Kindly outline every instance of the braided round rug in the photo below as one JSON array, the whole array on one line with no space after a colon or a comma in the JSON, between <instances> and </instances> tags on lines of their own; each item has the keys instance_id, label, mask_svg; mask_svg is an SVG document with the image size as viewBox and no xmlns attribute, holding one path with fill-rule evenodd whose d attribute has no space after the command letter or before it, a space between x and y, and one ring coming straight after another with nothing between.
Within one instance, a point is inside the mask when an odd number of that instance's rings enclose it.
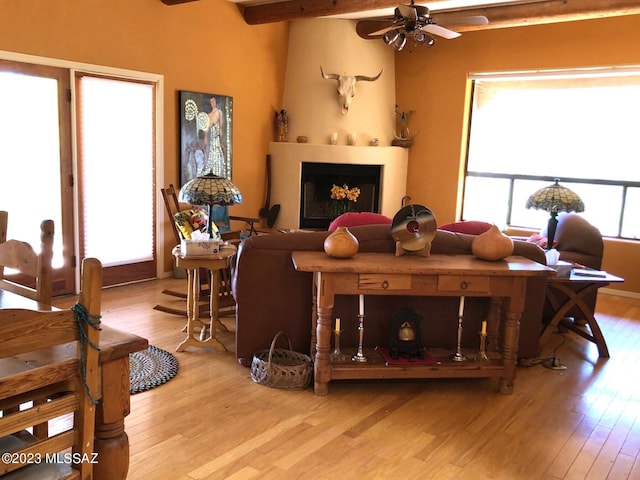
<instances>
[{"instance_id":1,"label":"braided round rug","mask_svg":"<svg viewBox=\"0 0 640 480\"><path fill-rule=\"evenodd\" d=\"M151 345L146 350L132 353L130 355L130 393L134 394L142 392L164 384L176 376L178 372L179 365L175 356L171 353Z\"/></svg>"}]
</instances>

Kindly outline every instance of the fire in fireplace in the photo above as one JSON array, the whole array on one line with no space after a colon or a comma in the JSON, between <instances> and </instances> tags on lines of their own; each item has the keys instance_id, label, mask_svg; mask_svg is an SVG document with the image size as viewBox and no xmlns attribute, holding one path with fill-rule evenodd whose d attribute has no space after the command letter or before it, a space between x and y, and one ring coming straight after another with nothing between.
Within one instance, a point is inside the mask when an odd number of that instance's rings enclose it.
<instances>
[{"instance_id":1,"label":"fire in fireplace","mask_svg":"<svg viewBox=\"0 0 640 480\"><path fill-rule=\"evenodd\" d=\"M338 164L332 163L318 163L302 162L301 190L300 228L321 229L326 229L333 219L330 213L331 188L334 184L341 186L346 183L350 188L357 187L362 191L355 205L355 211L362 212L374 212L379 213L381 165Z\"/></svg>"}]
</instances>

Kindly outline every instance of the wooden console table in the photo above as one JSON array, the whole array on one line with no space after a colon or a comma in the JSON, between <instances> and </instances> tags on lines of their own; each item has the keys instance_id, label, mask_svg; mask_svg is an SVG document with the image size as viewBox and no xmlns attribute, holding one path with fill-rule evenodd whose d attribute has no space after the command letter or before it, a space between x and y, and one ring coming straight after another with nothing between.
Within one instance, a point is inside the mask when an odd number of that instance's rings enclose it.
<instances>
[{"instance_id":1,"label":"wooden console table","mask_svg":"<svg viewBox=\"0 0 640 480\"><path fill-rule=\"evenodd\" d=\"M334 259L322 252L305 252L299 251L291 253L295 268L300 271L313 272L316 295L317 323L317 341L314 370L314 392L319 395L327 395L329 381L336 379L470 377L500 377L500 393L512 394L514 384L520 319L524 304L528 278L539 276L547 277L555 274L554 270L525 258L513 256L501 261L493 262L480 260L470 255L399 256L383 253L359 253L349 259ZM439 363L435 365L387 365L383 362L359 362L329 363L334 298L336 294L459 296L477 296L509 299L500 357L487 363L449 361L447 356L435 356ZM499 317L495 316L488 332L497 336ZM452 318L453 333L458 318Z\"/></svg>"}]
</instances>

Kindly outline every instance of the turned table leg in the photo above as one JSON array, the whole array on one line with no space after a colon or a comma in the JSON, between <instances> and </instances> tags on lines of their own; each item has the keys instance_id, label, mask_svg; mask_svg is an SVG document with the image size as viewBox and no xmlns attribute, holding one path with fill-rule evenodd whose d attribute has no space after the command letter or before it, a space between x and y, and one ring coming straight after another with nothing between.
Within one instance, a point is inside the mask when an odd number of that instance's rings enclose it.
<instances>
[{"instance_id":1,"label":"turned table leg","mask_svg":"<svg viewBox=\"0 0 640 480\"><path fill-rule=\"evenodd\" d=\"M129 467L129 443L125 428L125 418L130 412L130 395L129 356L127 355L112 361L102 364L102 398L96 410L95 451L98 455L98 463L94 465L94 480L122 480L126 479Z\"/></svg>"},{"instance_id":2,"label":"turned table leg","mask_svg":"<svg viewBox=\"0 0 640 480\"><path fill-rule=\"evenodd\" d=\"M502 355L504 367L504 374L500 380L500 392L504 394L511 394L513 391L516 373L517 347L518 349L520 322L521 317L524 307L524 302L527 284L526 279L520 277L512 279L512 293L509 299L504 330L504 336L502 346Z\"/></svg>"},{"instance_id":3,"label":"turned table leg","mask_svg":"<svg viewBox=\"0 0 640 480\"><path fill-rule=\"evenodd\" d=\"M330 282L322 282L323 275L318 273L316 287L317 303L316 301L317 317L316 335L317 337L317 347L315 355L314 374L314 393L318 395L328 395L328 384L331 378L329 359L331 337L332 315L334 304L334 293Z\"/></svg>"}]
</instances>

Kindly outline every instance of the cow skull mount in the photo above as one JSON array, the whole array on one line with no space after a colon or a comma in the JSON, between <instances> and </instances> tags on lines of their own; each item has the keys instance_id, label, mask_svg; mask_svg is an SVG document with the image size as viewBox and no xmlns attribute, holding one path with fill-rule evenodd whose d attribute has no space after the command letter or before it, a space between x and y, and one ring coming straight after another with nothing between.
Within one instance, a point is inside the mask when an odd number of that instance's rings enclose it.
<instances>
[{"instance_id":1,"label":"cow skull mount","mask_svg":"<svg viewBox=\"0 0 640 480\"><path fill-rule=\"evenodd\" d=\"M348 113L351 102L355 94L355 84L359 81L376 81L381 75L383 71L382 69L377 75L372 77L370 76L358 75L352 76L333 74L325 74L321 65L320 67L322 78L328 80L336 80L337 84L338 100L340 104L342 116Z\"/></svg>"}]
</instances>

